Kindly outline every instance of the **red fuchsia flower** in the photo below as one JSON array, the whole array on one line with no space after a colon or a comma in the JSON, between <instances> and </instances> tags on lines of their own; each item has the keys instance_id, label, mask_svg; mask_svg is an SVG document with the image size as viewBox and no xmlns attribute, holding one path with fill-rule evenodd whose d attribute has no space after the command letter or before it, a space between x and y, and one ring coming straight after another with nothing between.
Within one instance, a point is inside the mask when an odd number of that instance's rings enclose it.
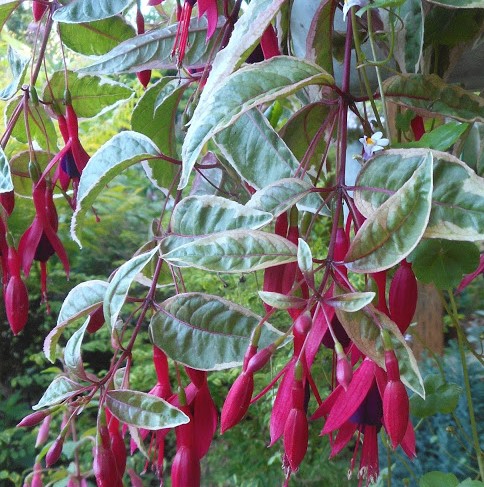
<instances>
[{"instance_id":1,"label":"red fuchsia flower","mask_svg":"<svg viewBox=\"0 0 484 487\"><path fill-rule=\"evenodd\" d=\"M15 205L15 195L14 190L6 192L0 193L0 203L3 207L9 217L12 213L14 209Z\"/></svg>"},{"instance_id":2,"label":"red fuchsia flower","mask_svg":"<svg viewBox=\"0 0 484 487\"><path fill-rule=\"evenodd\" d=\"M338 383L342 386L345 391L347 390L352 378L353 374L353 370L350 362L343 350L343 348L338 341L335 345L335 349L337 357L336 374L336 379Z\"/></svg>"},{"instance_id":3,"label":"red fuchsia flower","mask_svg":"<svg viewBox=\"0 0 484 487\"><path fill-rule=\"evenodd\" d=\"M13 247L9 247L8 252L8 258L7 263L9 279L4 294L4 300L7 318L12 331L15 336L22 331L28 321L29 301L27 288L20 275L20 261L16 251Z\"/></svg>"},{"instance_id":4,"label":"red fuchsia flower","mask_svg":"<svg viewBox=\"0 0 484 487\"><path fill-rule=\"evenodd\" d=\"M120 425L119 420L110 413L110 411L106 410L106 418L109 434L110 439L111 447L115 461L118 478L122 479L126 468L126 462L127 456L125 443L120 430Z\"/></svg>"},{"instance_id":5,"label":"red fuchsia flower","mask_svg":"<svg viewBox=\"0 0 484 487\"><path fill-rule=\"evenodd\" d=\"M21 258L22 266L25 275L28 277L33 260L39 261L41 265L41 287L43 300L46 301L47 274L46 263L49 258L56 252L63 265L67 276L69 276L69 264L68 257L62 243L57 235L58 223L57 213L53 199L53 193L51 185L46 183L45 179L41 179L33 188L33 198L36 214L32 223L22 236L19 245L19 254Z\"/></svg>"},{"instance_id":6,"label":"red fuchsia flower","mask_svg":"<svg viewBox=\"0 0 484 487\"><path fill-rule=\"evenodd\" d=\"M404 259L395 273L390 286L389 297L389 311L391 319L395 322L402 333L406 331L411 322L416 310L418 294L417 281L411 267L411 264Z\"/></svg>"},{"instance_id":7,"label":"red fuchsia flower","mask_svg":"<svg viewBox=\"0 0 484 487\"><path fill-rule=\"evenodd\" d=\"M386 281L387 271L381 271L379 272L370 274L377 286L377 292L378 300L377 309L386 315L390 316L386 301Z\"/></svg>"},{"instance_id":8,"label":"red fuchsia flower","mask_svg":"<svg viewBox=\"0 0 484 487\"><path fill-rule=\"evenodd\" d=\"M37 434L35 446L36 448L44 444L47 440L49 436L50 429L50 425L52 417L53 416L49 415L43 421L41 425Z\"/></svg>"},{"instance_id":9,"label":"red fuchsia flower","mask_svg":"<svg viewBox=\"0 0 484 487\"><path fill-rule=\"evenodd\" d=\"M423 119L420 115L416 115L411 121L410 123L413 134L416 141L419 141L425 133L425 128Z\"/></svg>"},{"instance_id":10,"label":"red fuchsia flower","mask_svg":"<svg viewBox=\"0 0 484 487\"><path fill-rule=\"evenodd\" d=\"M184 2L178 20L178 24L174 44L171 55L176 58L178 67L182 65L184 58L188 41L190 21L192 10L197 0L185 0Z\"/></svg>"},{"instance_id":11,"label":"red fuchsia flower","mask_svg":"<svg viewBox=\"0 0 484 487\"><path fill-rule=\"evenodd\" d=\"M409 401L406 389L400 378L398 361L393 350L385 350L385 364L387 371L388 382L385 387L383 397L383 419L386 430L389 436L394 450L402 441L406 432L409 420Z\"/></svg>"},{"instance_id":12,"label":"red fuchsia flower","mask_svg":"<svg viewBox=\"0 0 484 487\"><path fill-rule=\"evenodd\" d=\"M33 18L35 22L39 22L48 8L48 5L43 1L33 0L32 6L32 10Z\"/></svg>"},{"instance_id":13,"label":"red fuchsia flower","mask_svg":"<svg viewBox=\"0 0 484 487\"><path fill-rule=\"evenodd\" d=\"M41 464L37 462L34 466L33 471L33 475L32 480L31 487L43 487L42 476L42 468Z\"/></svg>"},{"instance_id":14,"label":"red fuchsia flower","mask_svg":"<svg viewBox=\"0 0 484 487\"><path fill-rule=\"evenodd\" d=\"M107 426L101 425L96 436L96 442L93 453L93 469L97 484L98 487L122 487L122 481L118 473L116 462L111 446L110 434Z\"/></svg>"},{"instance_id":15,"label":"red fuchsia flower","mask_svg":"<svg viewBox=\"0 0 484 487\"><path fill-rule=\"evenodd\" d=\"M277 36L275 31L271 23L264 32L261 38L260 43L261 48L265 59L269 59L275 56L282 55L279 48Z\"/></svg>"},{"instance_id":16,"label":"red fuchsia flower","mask_svg":"<svg viewBox=\"0 0 484 487\"><path fill-rule=\"evenodd\" d=\"M234 382L228 393L222 408L221 417L221 431L222 435L226 431L239 423L245 415L249 407L254 387L254 383L253 374L243 371Z\"/></svg>"},{"instance_id":17,"label":"red fuchsia flower","mask_svg":"<svg viewBox=\"0 0 484 487\"><path fill-rule=\"evenodd\" d=\"M151 78L151 70L145 70L141 71L137 71L136 75L138 79L144 88L146 88ZM136 15L136 19L137 31L138 34L143 34L145 31L145 23L143 15L140 9L138 4Z\"/></svg>"},{"instance_id":18,"label":"red fuchsia flower","mask_svg":"<svg viewBox=\"0 0 484 487\"><path fill-rule=\"evenodd\" d=\"M295 367L294 371L295 375L293 383L291 402L292 407L285 422L283 435L284 453L290 468L291 473L297 471L306 453L308 445L308 422L304 405L305 394L302 377L302 366L299 362Z\"/></svg>"},{"instance_id":19,"label":"red fuchsia flower","mask_svg":"<svg viewBox=\"0 0 484 487\"><path fill-rule=\"evenodd\" d=\"M78 477L69 477L68 484L67 482L67 487L88 487L87 480L84 478L79 479Z\"/></svg>"},{"instance_id":20,"label":"red fuchsia flower","mask_svg":"<svg viewBox=\"0 0 484 487\"><path fill-rule=\"evenodd\" d=\"M484 273L484 254L480 256L480 262L476 270L472 273L465 276L460 283L456 290L457 294L463 291L473 280Z\"/></svg>"},{"instance_id":21,"label":"red fuchsia flower","mask_svg":"<svg viewBox=\"0 0 484 487\"><path fill-rule=\"evenodd\" d=\"M218 8L216 0L198 0L198 15L199 19L203 14L206 14L207 20L207 32L206 37L207 41L212 37L215 32L217 26L218 18Z\"/></svg>"}]
</instances>

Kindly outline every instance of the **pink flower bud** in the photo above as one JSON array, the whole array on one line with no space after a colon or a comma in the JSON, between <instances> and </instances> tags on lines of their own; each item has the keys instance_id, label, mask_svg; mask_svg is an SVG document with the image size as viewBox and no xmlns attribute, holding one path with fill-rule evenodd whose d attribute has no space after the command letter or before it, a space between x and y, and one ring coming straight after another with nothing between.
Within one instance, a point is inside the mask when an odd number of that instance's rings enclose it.
<instances>
[{"instance_id":1,"label":"pink flower bud","mask_svg":"<svg viewBox=\"0 0 484 487\"><path fill-rule=\"evenodd\" d=\"M279 49L277 36L271 24L267 28L264 32L261 38L260 43L264 55L264 59L269 59L273 57L281 54Z\"/></svg>"},{"instance_id":2,"label":"pink flower bud","mask_svg":"<svg viewBox=\"0 0 484 487\"><path fill-rule=\"evenodd\" d=\"M136 75L139 81L144 88L146 88L150 81L152 72L151 70L144 70L136 72Z\"/></svg>"},{"instance_id":3,"label":"pink flower bud","mask_svg":"<svg viewBox=\"0 0 484 487\"><path fill-rule=\"evenodd\" d=\"M309 332L311 328L313 323L311 315L309 312L306 312L302 314L295 320L294 324L294 328L295 332L303 336L306 336Z\"/></svg>"},{"instance_id":4,"label":"pink flower bud","mask_svg":"<svg viewBox=\"0 0 484 487\"><path fill-rule=\"evenodd\" d=\"M4 297L7 319L14 335L16 335L22 331L28 320L29 303L28 292L26 287L20 276L13 275L8 282Z\"/></svg>"},{"instance_id":5,"label":"pink flower bud","mask_svg":"<svg viewBox=\"0 0 484 487\"><path fill-rule=\"evenodd\" d=\"M58 461L62 452L64 441L64 436L58 436L54 441L48 451L46 455L46 465L48 469L50 467Z\"/></svg>"},{"instance_id":6,"label":"pink flower bud","mask_svg":"<svg viewBox=\"0 0 484 487\"><path fill-rule=\"evenodd\" d=\"M172 394L169 375L169 367L167 357L165 353L159 348L153 345L153 360L158 381L162 389L162 397L166 398Z\"/></svg>"},{"instance_id":7,"label":"pink flower bud","mask_svg":"<svg viewBox=\"0 0 484 487\"><path fill-rule=\"evenodd\" d=\"M52 416L48 415L43 421L39 429L36 440L35 446L36 448L44 444L47 440L49 435L50 427Z\"/></svg>"},{"instance_id":8,"label":"pink flower bud","mask_svg":"<svg viewBox=\"0 0 484 487\"><path fill-rule=\"evenodd\" d=\"M411 267L412 266L403 260L400 266L395 273L390 286L389 295L390 318L395 322L402 333L406 331L415 313L418 295L417 282Z\"/></svg>"},{"instance_id":9,"label":"pink flower bud","mask_svg":"<svg viewBox=\"0 0 484 487\"><path fill-rule=\"evenodd\" d=\"M345 391L347 390L352 378L353 374L353 370L350 362L345 354L338 354L337 359L336 374L336 378L339 384L343 387Z\"/></svg>"},{"instance_id":10,"label":"pink flower bud","mask_svg":"<svg viewBox=\"0 0 484 487\"><path fill-rule=\"evenodd\" d=\"M28 415L22 419L20 423L17 424L17 427L30 427L35 426L45 419L45 418L51 414L51 410L48 409L40 411L37 411Z\"/></svg>"},{"instance_id":11,"label":"pink flower bud","mask_svg":"<svg viewBox=\"0 0 484 487\"><path fill-rule=\"evenodd\" d=\"M201 474L200 469L200 462L193 449L186 446L181 446L177 451L172 464L171 475L172 487L198 487L200 484L200 478Z\"/></svg>"},{"instance_id":12,"label":"pink flower bud","mask_svg":"<svg viewBox=\"0 0 484 487\"><path fill-rule=\"evenodd\" d=\"M409 415L409 401L407 392L405 386L400 380L396 381L390 380L385 387L383 398L383 421L387 432L389 436L394 449L401 443L407 430Z\"/></svg>"},{"instance_id":13,"label":"pink flower bud","mask_svg":"<svg viewBox=\"0 0 484 487\"><path fill-rule=\"evenodd\" d=\"M296 471L298 468L306 453L308 444L308 424L306 414L302 409L296 408L292 408L285 423L284 432L284 451L292 471Z\"/></svg>"},{"instance_id":14,"label":"pink flower bud","mask_svg":"<svg viewBox=\"0 0 484 487\"><path fill-rule=\"evenodd\" d=\"M110 433L111 441L111 447L115 461L117 471L119 478L122 478L124 474L126 466L126 458L127 458L125 442L118 428Z\"/></svg>"},{"instance_id":15,"label":"pink flower bud","mask_svg":"<svg viewBox=\"0 0 484 487\"><path fill-rule=\"evenodd\" d=\"M272 344L267 347L259 351L252 357L248 363L247 368L245 372L249 374L253 374L263 368L268 362L276 349L276 345Z\"/></svg>"},{"instance_id":16,"label":"pink flower bud","mask_svg":"<svg viewBox=\"0 0 484 487\"><path fill-rule=\"evenodd\" d=\"M34 470L33 468L34 473L32 478L31 487L43 487L42 476L42 468L39 462L34 465Z\"/></svg>"},{"instance_id":17,"label":"pink flower bud","mask_svg":"<svg viewBox=\"0 0 484 487\"><path fill-rule=\"evenodd\" d=\"M222 409L221 416L221 432L222 434L229 429L238 424L247 412L253 392L254 384L253 375L245 372L242 372L233 384L227 396Z\"/></svg>"},{"instance_id":18,"label":"pink flower bud","mask_svg":"<svg viewBox=\"0 0 484 487\"><path fill-rule=\"evenodd\" d=\"M100 329L105 322L104 314L103 309L103 305L101 305L89 314L90 319L89 323L87 327L87 332L91 334L94 333Z\"/></svg>"},{"instance_id":19,"label":"pink flower bud","mask_svg":"<svg viewBox=\"0 0 484 487\"><path fill-rule=\"evenodd\" d=\"M93 469L98 487L121 487L122 483L117 472L116 461L110 445L110 439L108 429L106 426L101 426L96 439L96 443L93 454L94 459L93 464Z\"/></svg>"},{"instance_id":20,"label":"pink flower bud","mask_svg":"<svg viewBox=\"0 0 484 487\"><path fill-rule=\"evenodd\" d=\"M384 353L385 366L386 368L388 379L390 381L399 381L400 379L399 367L398 360L393 350L386 350Z\"/></svg>"}]
</instances>

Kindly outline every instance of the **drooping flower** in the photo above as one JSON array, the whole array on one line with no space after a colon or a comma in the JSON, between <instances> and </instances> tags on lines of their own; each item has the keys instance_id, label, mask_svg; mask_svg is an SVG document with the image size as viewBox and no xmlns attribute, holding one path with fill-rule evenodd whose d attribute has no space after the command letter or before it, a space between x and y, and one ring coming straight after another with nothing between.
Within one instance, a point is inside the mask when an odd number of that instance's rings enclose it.
<instances>
[{"instance_id":1,"label":"drooping flower","mask_svg":"<svg viewBox=\"0 0 484 487\"><path fill-rule=\"evenodd\" d=\"M395 273L390 286L389 295L389 310L391 319L396 323L402 333L406 331L411 322L416 310L418 294L417 281L411 267L411 264L404 259Z\"/></svg>"},{"instance_id":2,"label":"drooping flower","mask_svg":"<svg viewBox=\"0 0 484 487\"><path fill-rule=\"evenodd\" d=\"M363 144L364 149L364 153L363 158L366 160L370 159L374 153L381 150L389 144L389 139L383 138L383 133L379 131L372 134L370 138L366 136L359 139L359 142Z\"/></svg>"}]
</instances>

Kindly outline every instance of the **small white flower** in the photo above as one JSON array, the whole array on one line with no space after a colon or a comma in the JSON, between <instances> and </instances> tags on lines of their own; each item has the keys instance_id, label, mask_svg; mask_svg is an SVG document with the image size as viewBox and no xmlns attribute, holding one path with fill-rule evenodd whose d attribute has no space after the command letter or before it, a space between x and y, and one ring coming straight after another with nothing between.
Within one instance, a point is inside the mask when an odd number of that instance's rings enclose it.
<instances>
[{"instance_id":1,"label":"small white flower","mask_svg":"<svg viewBox=\"0 0 484 487\"><path fill-rule=\"evenodd\" d=\"M343 20L346 21L346 17L349 11L352 7L361 7L363 4L363 0L344 0L343 11Z\"/></svg>"},{"instance_id":2,"label":"small white flower","mask_svg":"<svg viewBox=\"0 0 484 487\"><path fill-rule=\"evenodd\" d=\"M374 153L381 150L389 144L389 140L383 137L383 133L379 131L375 133L370 137L363 137L359 139L359 142L363 144L364 150L364 159L367 160L372 157Z\"/></svg>"}]
</instances>

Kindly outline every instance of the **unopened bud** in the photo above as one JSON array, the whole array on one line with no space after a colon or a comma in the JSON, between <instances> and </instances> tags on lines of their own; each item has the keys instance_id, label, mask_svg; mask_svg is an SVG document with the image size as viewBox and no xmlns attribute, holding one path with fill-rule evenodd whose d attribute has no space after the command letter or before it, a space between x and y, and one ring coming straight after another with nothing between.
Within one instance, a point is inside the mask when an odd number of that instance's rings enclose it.
<instances>
[{"instance_id":1,"label":"unopened bud","mask_svg":"<svg viewBox=\"0 0 484 487\"><path fill-rule=\"evenodd\" d=\"M277 348L275 344L272 344L267 347L257 352L250 360L247 366L246 373L251 374L255 373L261 369L267 364Z\"/></svg>"},{"instance_id":2,"label":"unopened bud","mask_svg":"<svg viewBox=\"0 0 484 487\"><path fill-rule=\"evenodd\" d=\"M240 422L248 410L253 391L254 385L253 375L245 372L242 372L233 384L225 400L221 414L221 432L222 434Z\"/></svg>"},{"instance_id":3,"label":"unopened bud","mask_svg":"<svg viewBox=\"0 0 484 487\"><path fill-rule=\"evenodd\" d=\"M389 436L394 449L401 443L407 430L409 415L409 401L407 392L403 383L399 380L390 380L386 385L383 396L383 421L387 432Z\"/></svg>"},{"instance_id":4,"label":"unopened bud","mask_svg":"<svg viewBox=\"0 0 484 487\"><path fill-rule=\"evenodd\" d=\"M343 387L345 391L347 390L352 378L353 374L353 370L350 362L348 358L342 349L341 345L337 341L335 349L337 353L336 378L339 384Z\"/></svg>"},{"instance_id":5,"label":"unopened bud","mask_svg":"<svg viewBox=\"0 0 484 487\"><path fill-rule=\"evenodd\" d=\"M50 415L52 411L49 409L45 409L47 410L37 411L28 415L21 420L17 425L17 427L30 427L35 426L45 419L46 417Z\"/></svg>"},{"instance_id":6,"label":"unopened bud","mask_svg":"<svg viewBox=\"0 0 484 487\"><path fill-rule=\"evenodd\" d=\"M50 467L58 461L62 452L64 441L64 436L58 436L54 441L48 451L46 455L46 465L48 469Z\"/></svg>"},{"instance_id":7,"label":"unopened bud","mask_svg":"<svg viewBox=\"0 0 484 487\"><path fill-rule=\"evenodd\" d=\"M294 323L294 331L303 336L306 336L309 332L311 328L313 323L311 315L309 311L306 311L297 318Z\"/></svg>"},{"instance_id":8,"label":"unopened bud","mask_svg":"<svg viewBox=\"0 0 484 487\"><path fill-rule=\"evenodd\" d=\"M302 409L296 408L292 408L285 423L284 432L284 451L292 471L297 471L306 453L308 445L308 424L306 414Z\"/></svg>"}]
</instances>

